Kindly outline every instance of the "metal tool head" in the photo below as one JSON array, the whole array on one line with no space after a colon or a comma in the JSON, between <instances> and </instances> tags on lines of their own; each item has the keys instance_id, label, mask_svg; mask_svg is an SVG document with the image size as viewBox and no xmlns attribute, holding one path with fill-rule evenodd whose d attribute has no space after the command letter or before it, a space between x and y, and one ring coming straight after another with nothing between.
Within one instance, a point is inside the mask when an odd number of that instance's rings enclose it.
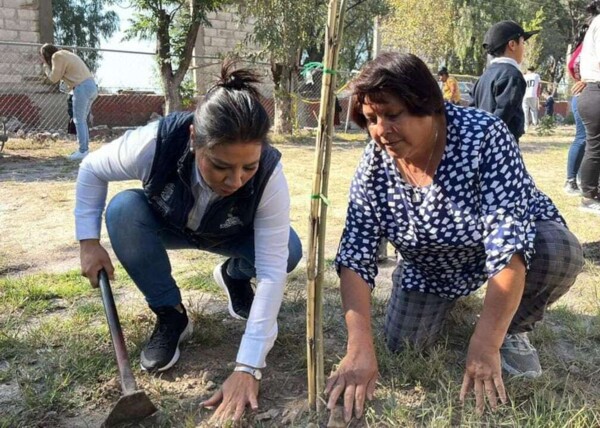
<instances>
[{"instance_id":1,"label":"metal tool head","mask_svg":"<svg viewBox=\"0 0 600 428\"><path fill-rule=\"evenodd\" d=\"M157 409L151 401L144 391L139 390L133 392L133 393L121 396L102 425L102 428L107 428L115 426L122 423L139 421L155 413Z\"/></svg>"}]
</instances>

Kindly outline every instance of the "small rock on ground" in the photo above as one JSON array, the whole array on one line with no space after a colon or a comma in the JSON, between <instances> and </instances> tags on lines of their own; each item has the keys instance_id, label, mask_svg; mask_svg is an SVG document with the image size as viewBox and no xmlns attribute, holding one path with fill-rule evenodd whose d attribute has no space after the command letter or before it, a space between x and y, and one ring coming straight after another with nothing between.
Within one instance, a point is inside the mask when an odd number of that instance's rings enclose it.
<instances>
[{"instance_id":1,"label":"small rock on ground","mask_svg":"<svg viewBox=\"0 0 600 428\"><path fill-rule=\"evenodd\" d=\"M347 425L344 419L343 412L343 406L337 406L331 410L329 420L327 424L327 428L345 428Z\"/></svg>"}]
</instances>

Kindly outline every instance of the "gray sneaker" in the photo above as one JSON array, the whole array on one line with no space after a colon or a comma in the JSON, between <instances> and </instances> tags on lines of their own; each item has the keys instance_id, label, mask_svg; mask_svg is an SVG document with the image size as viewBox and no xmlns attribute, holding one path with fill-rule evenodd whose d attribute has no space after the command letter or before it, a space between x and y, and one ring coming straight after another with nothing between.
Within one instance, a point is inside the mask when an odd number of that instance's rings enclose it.
<instances>
[{"instance_id":1,"label":"gray sneaker","mask_svg":"<svg viewBox=\"0 0 600 428\"><path fill-rule=\"evenodd\" d=\"M567 179L564 186L564 191L567 195L574 196L581 196L581 192L576 180L577 179Z\"/></svg>"},{"instance_id":2,"label":"gray sneaker","mask_svg":"<svg viewBox=\"0 0 600 428\"><path fill-rule=\"evenodd\" d=\"M591 198L583 197L581 201L581 204L579 208L580 210L592 213L598 215L600 215L600 200L596 198Z\"/></svg>"},{"instance_id":3,"label":"gray sneaker","mask_svg":"<svg viewBox=\"0 0 600 428\"><path fill-rule=\"evenodd\" d=\"M507 334L500 349L501 361L502 369L510 375L531 378L536 378L540 376L542 372L537 351L531 344L526 333L518 333L516 334Z\"/></svg>"}]
</instances>

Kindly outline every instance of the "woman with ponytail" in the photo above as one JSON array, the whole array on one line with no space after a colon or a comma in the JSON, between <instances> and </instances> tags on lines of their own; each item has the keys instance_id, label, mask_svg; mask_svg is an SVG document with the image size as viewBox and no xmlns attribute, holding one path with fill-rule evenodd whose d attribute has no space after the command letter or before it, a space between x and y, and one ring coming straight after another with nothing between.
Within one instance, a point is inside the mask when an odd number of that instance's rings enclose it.
<instances>
[{"instance_id":1,"label":"woman with ponytail","mask_svg":"<svg viewBox=\"0 0 600 428\"><path fill-rule=\"evenodd\" d=\"M82 274L96 287L99 271L103 268L113 278L114 268L109 255L100 242L101 219L109 181L139 179L143 188L122 191L112 198L106 209L105 220L110 243L119 261L142 293L157 318L155 328L140 355L142 369L152 372L162 372L171 368L179 358L179 343L192 333L192 321L183 305L180 291L172 274L167 249L193 248L225 256L225 261L214 268L213 277L228 298L228 311L233 318L247 321L237 356L235 368L219 390L203 404L208 407L218 406L213 418L218 423L240 419L247 404L256 410L261 370L277 336L277 316L282 300L286 276L298 263L302 254L299 238L291 227L289 218L290 198L278 151L268 143L270 124L267 112L259 101L256 85L260 81L251 70L236 69L231 61L222 65L220 81L209 90L194 113L179 112L131 131L85 158L80 167L77 182L75 217L77 238L80 242ZM251 284L251 278L256 278L255 292ZM201 355L191 357L201 361Z\"/></svg>"},{"instance_id":2,"label":"woman with ponytail","mask_svg":"<svg viewBox=\"0 0 600 428\"><path fill-rule=\"evenodd\" d=\"M599 190L600 168L600 0L591 0L586 9L590 17L589 27L585 35L581 51L580 71L581 79L586 85L579 97L578 104L578 110L586 131L586 142L585 151L580 169L582 201L580 208L585 211L600 215L600 197Z\"/></svg>"}]
</instances>

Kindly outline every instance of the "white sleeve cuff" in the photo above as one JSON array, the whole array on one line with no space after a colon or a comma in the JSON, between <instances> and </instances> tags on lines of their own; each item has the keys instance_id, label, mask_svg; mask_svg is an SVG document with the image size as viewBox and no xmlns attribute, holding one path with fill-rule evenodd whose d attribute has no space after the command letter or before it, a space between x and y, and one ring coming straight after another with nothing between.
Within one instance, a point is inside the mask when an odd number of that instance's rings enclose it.
<instances>
[{"instance_id":1,"label":"white sleeve cuff","mask_svg":"<svg viewBox=\"0 0 600 428\"><path fill-rule=\"evenodd\" d=\"M242 338L238 353L236 358L236 362L245 365L256 368L264 368L266 365L266 356L273 347L277 333L277 328L275 325L275 335L262 339L250 337L249 335L245 334Z\"/></svg>"}]
</instances>

